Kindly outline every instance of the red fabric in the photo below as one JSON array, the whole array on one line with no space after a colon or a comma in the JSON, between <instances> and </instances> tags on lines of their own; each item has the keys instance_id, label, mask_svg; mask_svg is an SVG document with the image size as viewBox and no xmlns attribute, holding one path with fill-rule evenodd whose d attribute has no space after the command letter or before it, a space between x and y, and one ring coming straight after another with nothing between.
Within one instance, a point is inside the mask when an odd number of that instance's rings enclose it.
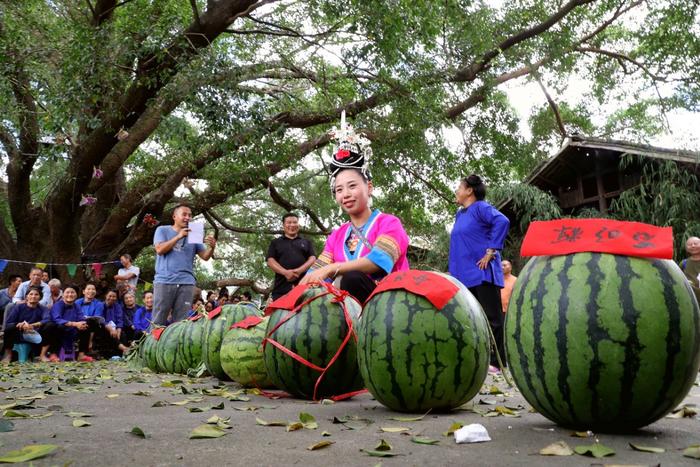
<instances>
[{"instance_id":1,"label":"red fabric","mask_svg":"<svg viewBox=\"0 0 700 467\"><path fill-rule=\"evenodd\" d=\"M208 315L208 319L212 319L219 315L221 313L222 309L222 307L220 306L211 311Z\"/></svg>"},{"instance_id":2,"label":"red fabric","mask_svg":"<svg viewBox=\"0 0 700 467\"><path fill-rule=\"evenodd\" d=\"M338 150L336 154L336 158L337 160L341 160L345 159L350 156L350 151L348 150L340 149L342 150Z\"/></svg>"},{"instance_id":3,"label":"red fabric","mask_svg":"<svg viewBox=\"0 0 700 467\"><path fill-rule=\"evenodd\" d=\"M415 270L406 270L392 273L382 280L368 298L366 303L374 296L379 293L389 290L405 290L414 294L424 297L435 307L440 310L455 296L459 289L458 286L442 275L427 271Z\"/></svg>"},{"instance_id":4,"label":"red fabric","mask_svg":"<svg viewBox=\"0 0 700 467\"><path fill-rule=\"evenodd\" d=\"M95 274L95 276L99 276L101 274L103 267L104 266L100 263L97 262L93 263L92 264L92 268Z\"/></svg>"},{"instance_id":5,"label":"red fabric","mask_svg":"<svg viewBox=\"0 0 700 467\"><path fill-rule=\"evenodd\" d=\"M193 316L188 318L187 319L191 321L196 321L200 319L203 315L199 313L198 313Z\"/></svg>"},{"instance_id":6,"label":"red fabric","mask_svg":"<svg viewBox=\"0 0 700 467\"><path fill-rule=\"evenodd\" d=\"M265 310L264 314L267 316L271 314L277 309L290 310L294 309L298 300L311 285L312 284L299 284L293 288L290 292L270 303Z\"/></svg>"},{"instance_id":7,"label":"red fabric","mask_svg":"<svg viewBox=\"0 0 700 467\"><path fill-rule=\"evenodd\" d=\"M165 329L166 328L156 328L151 331L151 335L155 338L156 341L160 339L161 335Z\"/></svg>"},{"instance_id":8,"label":"red fabric","mask_svg":"<svg viewBox=\"0 0 700 467\"><path fill-rule=\"evenodd\" d=\"M238 322L231 325L229 329L239 328L244 329L248 329L257 325L264 320L262 317L256 316L249 316Z\"/></svg>"},{"instance_id":9,"label":"red fabric","mask_svg":"<svg viewBox=\"0 0 700 467\"><path fill-rule=\"evenodd\" d=\"M535 221L530 224L521 248L521 256L543 256L562 255L579 252L598 252L630 256L669 259L673 259L673 233L671 227L660 227L637 222L618 221L605 219L561 219L549 221Z\"/></svg>"}]
</instances>

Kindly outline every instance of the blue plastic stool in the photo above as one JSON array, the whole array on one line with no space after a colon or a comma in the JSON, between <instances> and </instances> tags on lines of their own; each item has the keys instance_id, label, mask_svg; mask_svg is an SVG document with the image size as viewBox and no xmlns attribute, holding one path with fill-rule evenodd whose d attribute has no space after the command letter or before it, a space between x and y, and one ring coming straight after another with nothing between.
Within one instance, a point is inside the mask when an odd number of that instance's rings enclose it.
<instances>
[{"instance_id":1,"label":"blue plastic stool","mask_svg":"<svg viewBox=\"0 0 700 467\"><path fill-rule=\"evenodd\" d=\"M62 346L60 349L59 354L59 358L61 361L65 361L69 359L75 361L76 359L76 353L74 349L75 348L67 348Z\"/></svg>"},{"instance_id":2,"label":"blue plastic stool","mask_svg":"<svg viewBox=\"0 0 700 467\"><path fill-rule=\"evenodd\" d=\"M13 345L13 350L17 352L18 356L18 363L24 363L28 361L32 350L32 345L28 343L17 343Z\"/></svg>"}]
</instances>

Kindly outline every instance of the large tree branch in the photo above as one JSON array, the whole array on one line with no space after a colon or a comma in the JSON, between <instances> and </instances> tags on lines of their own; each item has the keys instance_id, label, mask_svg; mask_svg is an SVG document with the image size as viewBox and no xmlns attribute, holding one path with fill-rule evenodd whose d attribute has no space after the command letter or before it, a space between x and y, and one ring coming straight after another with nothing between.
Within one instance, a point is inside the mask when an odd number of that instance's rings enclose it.
<instances>
[{"instance_id":1,"label":"large tree branch","mask_svg":"<svg viewBox=\"0 0 700 467\"><path fill-rule=\"evenodd\" d=\"M533 74L547 101L555 117L558 129L563 140L568 137L568 135L560 112L558 106L547 90L538 73L534 72Z\"/></svg>"},{"instance_id":2,"label":"large tree branch","mask_svg":"<svg viewBox=\"0 0 700 467\"><path fill-rule=\"evenodd\" d=\"M230 278L217 281L216 284L217 287L233 286L244 287L248 287L257 293L266 296L270 294L272 290L272 287L263 287L258 285L256 281L251 279Z\"/></svg>"},{"instance_id":3,"label":"large tree branch","mask_svg":"<svg viewBox=\"0 0 700 467\"><path fill-rule=\"evenodd\" d=\"M532 27L521 31L503 40L494 48L484 54L477 60L469 65L458 70L454 74L452 80L456 82L464 82L473 81L478 75L481 72L488 68L490 62L500 54L519 44L548 30L560 21L577 7L596 1L594 0L571 0L552 15L543 21Z\"/></svg>"},{"instance_id":4,"label":"large tree branch","mask_svg":"<svg viewBox=\"0 0 700 467\"><path fill-rule=\"evenodd\" d=\"M323 224L323 223L314 211L306 205L296 204L290 202L282 197L280 193L276 189L270 180L268 180L263 185L267 187L271 197L274 202L285 209L289 212L300 209L306 213L323 234L327 235L331 233L331 229Z\"/></svg>"},{"instance_id":5,"label":"large tree branch","mask_svg":"<svg viewBox=\"0 0 700 467\"><path fill-rule=\"evenodd\" d=\"M174 39L166 49L141 58L137 61L136 76L132 85L114 105L112 109L103 109L105 116L100 125L82 139L69 166L67 175L72 182L62 184L63 188L53 194L50 200L51 206L55 209L70 207L77 208L81 193L84 193L91 180L93 166L100 164L110 151L118 142L116 135L120 128L129 129L146 110L148 101L157 96L160 90L167 85L183 66L197 56L200 49L206 48L237 18L263 3L252 0L222 0L211 4L210 8L201 16L199 24L195 21Z\"/></svg>"}]
</instances>

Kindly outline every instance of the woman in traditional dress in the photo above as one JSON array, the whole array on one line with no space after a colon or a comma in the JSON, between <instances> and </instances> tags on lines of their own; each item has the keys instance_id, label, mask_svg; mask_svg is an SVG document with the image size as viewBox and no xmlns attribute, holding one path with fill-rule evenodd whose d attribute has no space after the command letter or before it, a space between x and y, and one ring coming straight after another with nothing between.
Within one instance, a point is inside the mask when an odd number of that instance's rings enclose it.
<instances>
[{"instance_id":1,"label":"woman in traditional dress","mask_svg":"<svg viewBox=\"0 0 700 467\"><path fill-rule=\"evenodd\" d=\"M377 282L393 271L407 270L409 266L406 256L409 239L398 217L370 208L373 186L367 164L372 153L368 139L354 133L351 127L341 124L341 130L334 135L339 143L331 162L331 192L350 220L334 230L328 238L323 252L300 282L307 283L335 280L339 288L346 291L363 304L376 286Z\"/></svg>"},{"instance_id":2,"label":"woman in traditional dress","mask_svg":"<svg viewBox=\"0 0 700 467\"><path fill-rule=\"evenodd\" d=\"M456 214L454 226L451 233L448 265L450 274L459 280L479 301L488 318L497 344L496 348L502 359L505 359L503 340L503 313L501 301L500 290L504 285L504 277L501 262L500 252L503 248L509 225L509 219L484 200L486 193L486 186L478 175L470 175L461 181L455 193L457 203L460 207ZM495 352L492 352L490 372L497 373L499 364Z\"/></svg>"}]
</instances>

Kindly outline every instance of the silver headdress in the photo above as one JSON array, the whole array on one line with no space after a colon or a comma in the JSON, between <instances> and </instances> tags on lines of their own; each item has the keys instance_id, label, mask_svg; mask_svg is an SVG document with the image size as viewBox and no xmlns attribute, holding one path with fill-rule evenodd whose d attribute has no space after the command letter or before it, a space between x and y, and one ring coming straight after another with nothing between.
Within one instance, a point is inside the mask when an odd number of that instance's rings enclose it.
<instances>
[{"instance_id":1,"label":"silver headdress","mask_svg":"<svg viewBox=\"0 0 700 467\"><path fill-rule=\"evenodd\" d=\"M371 142L364 136L355 132L351 125L346 124L345 111L341 112L341 124L340 129L333 129L331 132L331 138L337 142L330 165L331 179L331 189L333 190L336 175L343 169L358 169L367 180L372 179L368 168L372 153Z\"/></svg>"}]
</instances>

